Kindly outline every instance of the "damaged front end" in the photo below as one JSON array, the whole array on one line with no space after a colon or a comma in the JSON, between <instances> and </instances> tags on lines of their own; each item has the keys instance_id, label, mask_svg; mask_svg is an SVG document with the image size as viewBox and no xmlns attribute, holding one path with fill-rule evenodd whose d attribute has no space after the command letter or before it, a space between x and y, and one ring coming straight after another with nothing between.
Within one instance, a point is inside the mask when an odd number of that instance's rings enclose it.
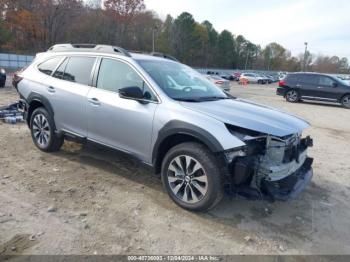
<instances>
[{"instance_id":1,"label":"damaged front end","mask_svg":"<svg viewBox=\"0 0 350 262\"><path fill-rule=\"evenodd\" d=\"M232 134L242 140L246 145L240 148L225 152L225 157L228 164L229 176L228 183L230 191L250 199L258 199L279 200L285 201L296 197L309 183L313 175L312 166L313 159L307 156L307 148L312 146L313 142L310 137L302 138L300 134L294 134L283 137L279 137L261 133L233 126L227 126Z\"/></svg>"}]
</instances>

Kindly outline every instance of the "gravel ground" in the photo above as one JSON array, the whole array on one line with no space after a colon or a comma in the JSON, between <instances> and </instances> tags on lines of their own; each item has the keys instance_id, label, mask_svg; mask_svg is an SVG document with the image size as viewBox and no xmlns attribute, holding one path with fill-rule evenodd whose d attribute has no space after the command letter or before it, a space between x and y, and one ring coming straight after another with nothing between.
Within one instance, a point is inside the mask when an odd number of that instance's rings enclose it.
<instances>
[{"instance_id":1,"label":"gravel ground","mask_svg":"<svg viewBox=\"0 0 350 262\"><path fill-rule=\"evenodd\" d=\"M350 111L337 106L313 103L290 104L274 94L276 85L241 87L233 83L232 94L271 106L277 107L309 120L312 126L305 132L313 137L315 146L308 152L314 159L314 178L312 183L296 201L270 203L226 197L216 208L207 213L191 213L176 206L163 190L160 180L147 169L125 155L103 148L66 142L61 151L51 154L42 153L34 147L27 126L23 124L11 125L0 122L0 254L218 254L349 254L350 236L349 218L350 214L350 145ZM9 87L0 90L0 106L18 100L16 92Z\"/></svg>"}]
</instances>

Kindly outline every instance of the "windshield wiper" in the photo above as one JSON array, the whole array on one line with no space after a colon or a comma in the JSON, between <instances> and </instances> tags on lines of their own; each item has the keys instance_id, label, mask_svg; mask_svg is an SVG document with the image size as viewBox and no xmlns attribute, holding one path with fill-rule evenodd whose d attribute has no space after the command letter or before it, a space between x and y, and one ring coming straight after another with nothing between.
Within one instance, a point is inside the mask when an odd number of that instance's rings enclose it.
<instances>
[{"instance_id":1,"label":"windshield wiper","mask_svg":"<svg viewBox=\"0 0 350 262\"><path fill-rule=\"evenodd\" d=\"M219 100L230 99L230 97L213 96L207 96L209 97L204 97L198 98L202 101L214 101Z\"/></svg>"},{"instance_id":2,"label":"windshield wiper","mask_svg":"<svg viewBox=\"0 0 350 262\"><path fill-rule=\"evenodd\" d=\"M186 102L200 102L202 101L198 98L173 98L174 100Z\"/></svg>"}]
</instances>

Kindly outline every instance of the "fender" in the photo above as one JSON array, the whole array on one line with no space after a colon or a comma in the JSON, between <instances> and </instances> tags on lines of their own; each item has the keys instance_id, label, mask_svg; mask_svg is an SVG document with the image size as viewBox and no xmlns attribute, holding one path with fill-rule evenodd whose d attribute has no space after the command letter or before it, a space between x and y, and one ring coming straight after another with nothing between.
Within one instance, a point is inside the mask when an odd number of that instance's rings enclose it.
<instances>
[{"instance_id":1,"label":"fender","mask_svg":"<svg viewBox=\"0 0 350 262\"><path fill-rule=\"evenodd\" d=\"M54 116L54 111L52 106L51 105L51 104L47 98L40 94L35 92L31 92L26 100L29 106L33 101L36 101L42 103L46 109L50 114L53 118Z\"/></svg>"},{"instance_id":2,"label":"fender","mask_svg":"<svg viewBox=\"0 0 350 262\"><path fill-rule=\"evenodd\" d=\"M218 152L222 152L225 150L222 146L214 136L204 129L200 127L178 120L174 120L169 122L160 130L156 141L153 148L152 157L152 163L156 162L159 150L162 143L164 141L169 137L176 134L181 134L188 135L192 136L201 141L206 145L207 145L210 150L215 153Z\"/></svg>"}]
</instances>

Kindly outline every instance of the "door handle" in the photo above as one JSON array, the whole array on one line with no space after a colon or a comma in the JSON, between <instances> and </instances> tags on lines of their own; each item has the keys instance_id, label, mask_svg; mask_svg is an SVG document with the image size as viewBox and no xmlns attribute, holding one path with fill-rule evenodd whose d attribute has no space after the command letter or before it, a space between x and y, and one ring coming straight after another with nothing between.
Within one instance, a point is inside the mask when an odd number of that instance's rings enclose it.
<instances>
[{"instance_id":1,"label":"door handle","mask_svg":"<svg viewBox=\"0 0 350 262\"><path fill-rule=\"evenodd\" d=\"M96 98L89 98L88 100L90 104L97 106L99 106L101 104L99 100Z\"/></svg>"},{"instance_id":2,"label":"door handle","mask_svg":"<svg viewBox=\"0 0 350 262\"><path fill-rule=\"evenodd\" d=\"M324 87L319 86L316 88L320 89Z\"/></svg>"},{"instance_id":3,"label":"door handle","mask_svg":"<svg viewBox=\"0 0 350 262\"><path fill-rule=\"evenodd\" d=\"M55 88L51 86L50 86L47 88L48 92L53 93L55 93Z\"/></svg>"}]
</instances>

